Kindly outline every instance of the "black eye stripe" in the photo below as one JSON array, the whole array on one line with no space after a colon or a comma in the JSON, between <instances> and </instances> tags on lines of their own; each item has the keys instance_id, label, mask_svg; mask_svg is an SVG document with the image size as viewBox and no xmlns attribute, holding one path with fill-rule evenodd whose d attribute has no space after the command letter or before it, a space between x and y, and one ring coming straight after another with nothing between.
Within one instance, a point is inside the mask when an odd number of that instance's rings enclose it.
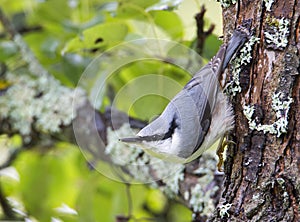
<instances>
[{"instance_id":1,"label":"black eye stripe","mask_svg":"<svg viewBox=\"0 0 300 222\"><path fill-rule=\"evenodd\" d=\"M164 136L162 139L166 139L171 138L174 133L175 129L178 128L179 128L179 126L176 121L177 120L177 116L175 114L174 116L168 131Z\"/></svg>"},{"instance_id":2,"label":"black eye stripe","mask_svg":"<svg viewBox=\"0 0 300 222\"><path fill-rule=\"evenodd\" d=\"M165 140L172 137L176 128L180 128L180 127L177 123L177 115L175 114L169 127L167 132L164 134L158 134L147 136L138 137L143 141L154 141Z\"/></svg>"}]
</instances>

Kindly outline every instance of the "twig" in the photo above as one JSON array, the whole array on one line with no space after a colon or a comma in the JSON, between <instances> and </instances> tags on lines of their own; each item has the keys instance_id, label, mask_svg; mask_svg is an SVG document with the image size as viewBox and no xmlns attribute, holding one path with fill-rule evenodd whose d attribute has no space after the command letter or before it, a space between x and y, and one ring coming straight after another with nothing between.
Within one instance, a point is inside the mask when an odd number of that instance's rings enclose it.
<instances>
[{"instance_id":1,"label":"twig","mask_svg":"<svg viewBox=\"0 0 300 222\"><path fill-rule=\"evenodd\" d=\"M195 18L197 25L197 50L199 54L202 54L204 46L205 41L208 36L213 32L215 25L211 25L207 31L204 31L204 15L206 11L205 7L203 5L200 12L196 14Z\"/></svg>"},{"instance_id":2,"label":"twig","mask_svg":"<svg viewBox=\"0 0 300 222\"><path fill-rule=\"evenodd\" d=\"M34 75L38 77L42 76L48 78L52 78L52 77L48 72L47 70L43 68L41 64L38 61L33 53L29 48L26 42L24 41L22 37L15 28L11 21L8 18L3 11L1 7L0 8L0 21L2 24L5 30L8 32L9 36L14 42L18 47L21 54L22 58L28 65L29 71Z\"/></svg>"},{"instance_id":3,"label":"twig","mask_svg":"<svg viewBox=\"0 0 300 222\"><path fill-rule=\"evenodd\" d=\"M3 25L3 26L6 30L10 36L11 38L16 35L18 34L16 30L13 25L8 18L4 13L1 7L0 8L0 20Z\"/></svg>"},{"instance_id":4,"label":"twig","mask_svg":"<svg viewBox=\"0 0 300 222\"><path fill-rule=\"evenodd\" d=\"M124 184L126 185L126 192L128 200L128 217L130 218L132 215L132 208L133 210L132 202L132 198L130 189L131 185L128 183Z\"/></svg>"}]
</instances>

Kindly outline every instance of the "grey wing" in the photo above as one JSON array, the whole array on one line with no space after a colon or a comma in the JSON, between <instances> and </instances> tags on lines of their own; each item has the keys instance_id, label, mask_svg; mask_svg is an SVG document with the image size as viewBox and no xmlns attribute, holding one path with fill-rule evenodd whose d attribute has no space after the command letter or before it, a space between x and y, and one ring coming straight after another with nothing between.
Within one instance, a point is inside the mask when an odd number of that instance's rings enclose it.
<instances>
[{"instance_id":1,"label":"grey wing","mask_svg":"<svg viewBox=\"0 0 300 222\"><path fill-rule=\"evenodd\" d=\"M226 47L222 46L215 57L205 66L187 83L182 92L186 94L194 104L196 108L196 113L190 115L195 115L196 119L194 124L198 124L200 127L195 127L198 131L198 136L197 141L194 148L193 153L200 147L209 129L211 121L212 115L215 105L218 93L220 89L219 84L218 77L221 71L223 58L224 58Z\"/></svg>"},{"instance_id":2,"label":"grey wing","mask_svg":"<svg viewBox=\"0 0 300 222\"><path fill-rule=\"evenodd\" d=\"M191 91L191 95L197 103L202 103L203 101L203 97L207 99L212 110L214 107L218 90L220 90L219 86L219 77L222 71L222 67L224 58L226 51L226 46L222 45L217 53L208 64L198 71L194 76L186 85L184 89ZM200 87L204 90L202 91L197 92L196 88ZM199 93L203 93L204 96L200 96Z\"/></svg>"},{"instance_id":3,"label":"grey wing","mask_svg":"<svg viewBox=\"0 0 300 222\"><path fill-rule=\"evenodd\" d=\"M181 150L184 153L179 153L179 156L186 158L193 154L202 143L209 129L211 121L212 115L212 111L213 107L208 100L208 96L213 97L207 94L205 90L201 81L197 81L193 78L184 88L180 93L176 95L174 99L170 102L175 108L177 114L176 117L181 120L178 122L177 127L180 132L185 138L183 142L180 145L185 148Z\"/></svg>"}]
</instances>

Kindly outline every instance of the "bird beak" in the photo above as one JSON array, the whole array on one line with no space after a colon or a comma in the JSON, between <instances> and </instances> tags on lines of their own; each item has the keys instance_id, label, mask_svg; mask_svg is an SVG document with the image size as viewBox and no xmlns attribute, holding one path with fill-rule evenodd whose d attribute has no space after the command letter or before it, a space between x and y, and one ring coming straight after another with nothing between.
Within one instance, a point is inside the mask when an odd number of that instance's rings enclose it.
<instances>
[{"instance_id":1,"label":"bird beak","mask_svg":"<svg viewBox=\"0 0 300 222\"><path fill-rule=\"evenodd\" d=\"M127 143L134 143L142 141L142 138L138 137L133 137L129 138L120 138L119 141Z\"/></svg>"}]
</instances>

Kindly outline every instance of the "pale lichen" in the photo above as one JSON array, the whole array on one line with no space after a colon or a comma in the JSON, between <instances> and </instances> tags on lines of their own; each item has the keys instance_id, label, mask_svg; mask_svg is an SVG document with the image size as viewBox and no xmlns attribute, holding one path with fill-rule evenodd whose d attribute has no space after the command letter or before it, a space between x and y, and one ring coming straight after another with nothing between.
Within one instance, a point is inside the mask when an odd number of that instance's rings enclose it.
<instances>
[{"instance_id":1,"label":"pale lichen","mask_svg":"<svg viewBox=\"0 0 300 222\"><path fill-rule=\"evenodd\" d=\"M221 205L219 208L219 216L220 214L221 218L224 218L226 215L228 218L229 214L228 212L232 205L233 204L228 203L227 204Z\"/></svg>"},{"instance_id":2,"label":"pale lichen","mask_svg":"<svg viewBox=\"0 0 300 222\"><path fill-rule=\"evenodd\" d=\"M115 165L121 166L126 168L132 177L136 180L140 182L148 183L150 182L153 187L157 188L156 180L159 180L164 184L158 187L167 195L170 197L176 197L179 191L179 184L184 178L184 165L163 161L147 154L137 145L133 145L125 144L119 141L119 138L125 137L132 136L132 130L128 124L123 124L119 129L114 131L108 128L107 133L107 137L108 143L105 149L105 153L109 155Z\"/></svg>"},{"instance_id":3,"label":"pale lichen","mask_svg":"<svg viewBox=\"0 0 300 222\"><path fill-rule=\"evenodd\" d=\"M184 193L184 199L189 202L189 207L192 209L193 213L199 213L207 215L211 215L215 208L212 197L216 195L216 192L221 188L214 183L215 177L215 173L217 161L215 156L208 152L203 154L199 161L199 168L198 168L192 172L198 176L197 183L192 186L189 191Z\"/></svg>"},{"instance_id":4,"label":"pale lichen","mask_svg":"<svg viewBox=\"0 0 300 222\"><path fill-rule=\"evenodd\" d=\"M287 46L288 42L289 30L289 25L290 23L288 19L283 18L279 19L275 18L271 18L267 17L267 22L268 26L265 29L264 35L267 43L269 47L282 50L283 49Z\"/></svg>"},{"instance_id":5,"label":"pale lichen","mask_svg":"<svg viewBox=\"0 0 300 222\"><path fill-rule=\"evenodd\" d=\"M264 124L258 123L253 119L252 119L254 112L255 111L254 106L249 105L245 105L244 108L243 112L248 121L249 127L252 130L263 131L264 133L277 134L277 137L280 137L282 134L287 132L288 120L288 114L290 107L290 105L293 101L293 99L289 97L284 102L282 99L282 93L278 92L280 93L274 93L272 97L272 108L275 113L276 117L276 121L274 123L270 124Z\"/></svg>"},{"instance_id":6,"label":"pale lichen","mask_svg":"<svg viewBox=\"0 0 300 222\"><path fill-rule=\"evenodd\" d=\"M283 178L279 177L280 178L276 178L277 183L282 186L284 186L285 180Z\"/></svg>"},{"instance_id":7,"label":"pale lichen","mask_svg":"<svg viewBox=\"0 0 300 222\"><path fill-rule=\"evenodd\" d=\"M219 188L216 186L208 190L204 189L201 184L203 184L206 188L207 184L207 179L204 184L203 182L205 181L198 181L198 182L195 186L191 188L190 195L189 204L192 209L193 213L202 213L206 215L211 215L213 212L215 207L213 202L213 198L212 197Z\"/></svg>"},{"instance_id":8,"label":"pale lichen","mask_svg":"<svg viewBox=\"0 0 300 222\"><path fill-rule=\"evenodd\" d=\"M131 130L129 124L123 124L118 130L114 131L109 127L108 129L107 127L107 137L108 143L105 149L105 153L110 155L111 158L113 162L114 163L118 165L123 166L130 164L134 164L139 156L144 153L143 152L141 148L140 150L137 146L133 145L129 146L124 146L124 143L120 143L119 138L122 137L128 136L128 132L132 131ZM149 161L148 157L145 161L145 162Z\"/></svg>"},{"instance_id":9,"label":"pale lichen","mask_svg":"<svg viewBox=\"0 0 300 222\"><path fill-rule=\"evenodd\" d=\"M24 136L29 136L33 129L39 132L52 133L60 132L61 126L65 126L70 124L73 118L74 118L72 105L74 100L83 100L84 96L83 91L77 90L75 94L73 90L63 86L56 80L50 76L43 75L35 77L27 73L7 73L6 78L12 84L7 90L5 94L0 97L0 119L8 119L13 129L17 131Z\"/></svg>"},{"instance_id":10,"label":"pale lichen","mask_svg":"<svg viewBox=\"0 0 300 222\"><path fill-rule=\"evenodd\" d=\"M14 43L16 44L20 51L22 58L28 65L29 72L33 75L37 77L48 77L50 78L49 74L41 65L37 60L35 56L24 41L21 35L17 34L16 34L13 39Z\"/></svg>"},{"instance_id":11,"label":"pale lichen","mask_svg":"<svg viewBox=\"0 0 300 222\"><path fill-rule=\"evenodd\" d=\"M251 62L252 56L252 52L254 44L259 41L259 38L252 36L244 45L241 49L239 54L240 55L233 59L231 63L232 71L231 69L232 74L232 78L230 82L226 84L224 90L226 94L232 97L236 96L236 94L241 92L242 89L240 85L240 74L242 70L242 67L247 65Z\"/></svg>"},{"instance_id":12,"label":"pale lichen","mask_svg":"<svg viewBox=\"0 0 300 222\"><path fill-rule=\"evenodd\" d=\"M265 8L266 6L266 11L270 12L271 10L271 8L274 2L274 0L264 0Z\"/></svg>"},{"instance_id":13,"label":"pale lichen","mask_svg":"<svg viewBox=\"0 0 300 222\"><path fill-rule=\"evenodd\" d=\"M253 130L256 128L256 122L252 120L252 115L253 117L254 111L255 111L254 106L246 105L243 108L243 113L247 119L248 120L248 124L250 129Z\"/></svg>"},{"instance_id":14,"label":"pale lichen","mask_svg":"<svg viewBox=\"0 0 300 222\"><path fill-rule=\"evenodd\" d=\"M260 199L261 197L260 193L256 193L258 194L254 194L252 198L255 202L256 201Z\"/></svg>"},{"instance_id":15,"label":"pale lichen","mask_svg":"<svg viewBox=\"0 0 300 222\"><path fill-rule=\"evenodd\" d=\"M188 192L187 189L184 193L184 196L183 196L185 200L189 200L190 196L189 190Z\"/></svg>"},{"instance_id":16,"label":"pale lichen","mask_svg":"<svg viewBox=\"0 0 300 222\"><path fill-rule=\"evenodd\" d=\"M16 45L17 46L23 61L26 65L26 69L19 69L12 72L7 72L5 76L10 85L4 94L0 98L0 119L7 119L13 131L17 132L24 136L25 142L29 142L32 131L47 133L56 133L60 132L62 126L69 125L75 117L73 110L73 102L76 100L75 106L78 106L82 101L86 100L83 90L78 89L74 90L64 86L43 68L29 48L23 39L21 35L17 34L13 36L13 40Z\"/></svg>"},{"instance_id":17,"label":"pale lichen","mask_svg":"<svg viewBox=\"0 0 300 222\"><path fill-rule=\"evenodd\" d=\"M286 185L286 182L284 178L278 177L280 178L276 178L276 181L279 186L280 186L283 191L282 195L283 199L283 206L285 209L289 207L289 202L290 204L289 198L289 194L285 185Z\"/></svg>"},{"instance_id":18,"label":"pale lichen","mask_svg":"<svg viewBox=\"0 0 300 222\"><path fill-rule=\"evenodd\" d=\"M204 192L203 194L202 188L200 184L196 184L191 190L191 197L189 203L192 206L193 212L202 212L203 208L203 203L202 199L204 196Z\"/></svg>"},{"instance_id":19,"label":"pale lichen","mask_svg":"<svg viewBox=\"0 0 300 222\"><path fill-rule=\"evenodd\" d=\"M141 182L148 182L152 180L149 169L148 164L150 160L148 155L145 154L142 149L139 148L135 145L126 145L120 142L119 138L131 136L132 129L130 128L129 124L124 124L117 130L113 130L109 127L107 130L107 145L105 149L105 153L110 156L113 163L118 166L127 167L129 173L137 180Z\"/></svg>"},{"instance_id":20,"label":"pale lichen","mask_svg":"<svg viewBox=\"0 0 300 222\"><path fill-rule=\"evenodd\" d=\"M161 179L164 184L165 185L160 187L160 188L167 196L172 197L176 197L178 194L180 181L184 181L184 168L185 168L183 164L179 164L160 160L154 157L150 157L150 164L155 171L158 178L162 178Z\"/></svg>"},{"instance_id":21,"label":"pale lichen","mask_svg":"<svg viewBox=\"0 0 300 222\"><path fill-rule=\"evenodd\" d=\"M220 3L223 8L227 8L233 4L236 4L237 1L235 0L217 0L217 2L221 2Z\"/></svg>"}]
</instances>

